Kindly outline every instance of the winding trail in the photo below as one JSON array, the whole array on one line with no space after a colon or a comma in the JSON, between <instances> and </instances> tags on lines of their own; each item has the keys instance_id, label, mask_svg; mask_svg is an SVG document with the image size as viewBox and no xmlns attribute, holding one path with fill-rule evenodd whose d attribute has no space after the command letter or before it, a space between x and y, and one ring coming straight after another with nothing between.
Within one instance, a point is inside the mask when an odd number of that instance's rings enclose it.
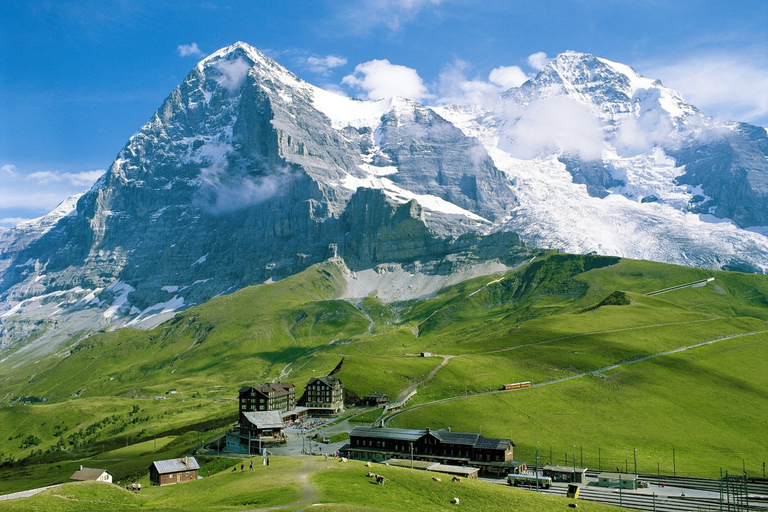
<instances>
[{"instance_id":1,"label":"winding trail","mask_svg":"<svg viewBox=\"0 0 768 512\"><path fill-rule=\"evenodd\" d=\"M49 486L23 491L2 495L0 495L0 501L22 498L33 496L45 490L57 487L62 484L57 484Z\"/></svg>"},{"instance_id":2,"label":"winding trail","mask_svg":"<svg viewBox=\"0 0 768 512\"><path fill-rule=\"evenodd\" d=\"M317 500L321 495L314 487L309 480L310 475L320 470L319 466L325 463L320 457L306 457L303 466L299 471L295 473L295 480L299 483L300 489L300 496L298 500L290 503L271 507L250 509L245 512L262 512L276 510L283 510L318 505Z\"/></svg>"}]
</instances>

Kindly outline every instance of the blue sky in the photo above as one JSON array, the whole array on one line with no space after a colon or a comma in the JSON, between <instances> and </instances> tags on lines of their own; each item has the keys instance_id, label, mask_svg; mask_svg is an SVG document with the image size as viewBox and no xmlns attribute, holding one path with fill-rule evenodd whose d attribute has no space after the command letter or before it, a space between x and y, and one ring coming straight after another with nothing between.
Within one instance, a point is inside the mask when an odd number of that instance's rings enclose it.
<instances>
[{"instance_id":1,"label":"blue sky","mask_svg":"<svg viewBox=\"0 0 768 512\"><path fill-rule=\"evenodd\" d=\"M626 64L676 90L708 115L768 126L768 1L652 0L555 0L549 1L477 0L190 0L4 0L0 9L0 227L47 213L69 195L87 189L108 166L120 150L201 57L239 40L257 47L307 81L354 97L367 98L396 92L430 104L469 100L519 83L560 52L571 50L589 53Z\"/></svg>"}]
</instances>

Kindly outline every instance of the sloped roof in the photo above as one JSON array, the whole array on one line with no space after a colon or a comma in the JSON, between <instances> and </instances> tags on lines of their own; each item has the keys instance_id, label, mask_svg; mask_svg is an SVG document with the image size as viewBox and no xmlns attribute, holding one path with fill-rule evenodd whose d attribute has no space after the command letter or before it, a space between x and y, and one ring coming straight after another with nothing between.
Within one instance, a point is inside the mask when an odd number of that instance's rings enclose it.
<instances>
[{"instance_id":1,"label":"sloped roof","mask_svg":"<svg viewBox=\"0 0 768 512\"><path fill-rule=\"evenodd\" d=\"M99 479L105 472L108 473L108 471L103 469L87 468L82 467L70 477L70 480L84 481L88 481L95 480Z\"/></svg>"},{"instance_id":2,"label":"sloped roof","mask_svg":"<svg viewBox=\"0 0 768 512\"><path fill-rule=\"evenodd\" d=\"M430 431L430 433L434 435L444 443L451 444L457 444L474 446L477 441L481 437L479 433L455 432L441 429L437 431Z\"/></svg>"},{"instance_id":3,"label":"sloped roof","mask_svg":"<svg viewBox=\"0 0 768 512\"><path fill-rule=\"evenodd\" d=\"M262 411L242 412L241 414L253 425L258 429L279 428L284 428L284 424L281 413L278 411L270 410L272 411Z\"/></svg>"},{"instance_id":4,"label":"sloped roof","mask_svg":"<svg viewBox=\"0 0 768 512\"><path fill-rule=\"evenodd\" d=\"M416 441L422 437L426 432L425 430L407 429L384 427L355 426L350 433L350 437L361 437L368 438L389 439L403 441Z\"/></svg>"},{"instance_id":5,"label":"sloped roof","mask_svg":"<svg viewBox=\"0 0 768 512\"><path fill-rule=\"evenodd\" d=\"M268 383L255 386L247 386L241 387L238 393L240 396L252 390L268 396L269 391L274 391L277 396L288 394L293 390L295 390L295 385L291 383L277 382L279 383Z\"/></svg>"},{"instance_id":6,"label":"sloped roof","mask_svg":"<svg viewBox=\"0 0 768 512\"><path fill-rule=\"evenodd\" d=\"M481 449L507 450L510 446L514 446L514 444L511 440L507 439L491 438L485 438L481 436L476 442L475 447Z\"/></svg>"},{"instance_id":7,"label":"sloped roof","mask_svg":"<svg viewBox=\"0 0 768 512\"><path fill-rule=\"evenodd\" d=\"M448 465L437 463L435 463L426 468L427 471L437 472L456 475L466 476L468 477L479 472L479 468L475 467L463 466Z\"/></svg>"},{"instance_id":8,"label":"sloped roof","mask_svg":"<svg viewBox=\"0 0 768 512\"><path fill-rule=\"evenodd\" d=\"M183 457L185 458L180 458L158 461L154 461L152 465L155 467L159 474L164 474L197 470L199 469L199 465L194 457Z\"/></svg>"},{"instance_id":9,"label":"sloped roof","mask_svg":"<svg viewBox=\"0 0 768 512\"><path fill-rule=\"evenodd\" d=\"M340 379L330 376L323 377L318 377L312 378L308 381L308 385L312 384L316 382L319 382L331 387L335 387L337 384L341 385Z\"/></svg>"}]
</instances>

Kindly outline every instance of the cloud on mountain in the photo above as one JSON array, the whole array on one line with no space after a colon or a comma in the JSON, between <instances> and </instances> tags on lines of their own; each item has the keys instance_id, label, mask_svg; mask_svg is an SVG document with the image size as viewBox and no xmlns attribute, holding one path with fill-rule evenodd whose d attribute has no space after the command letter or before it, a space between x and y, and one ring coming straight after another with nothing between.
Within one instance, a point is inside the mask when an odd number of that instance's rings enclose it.
<instances>
[{"instance_id":1,"label":"cloud on mountain","mask_svg":"<svg viewBox=\"0 0 768 512\"><path fill-rule=\"evenodd\" d=\"M399 96L420 102L431 97L426 86L416 70L400 65L393 64L385 60L373 60L356 65L355 72L342 78L342 84L360 92L359 99L377 100L394 96Z\"/></svg>"},{"instance_id":2,"label":"cloud on mountain","mask_svg":"<svg viewBox=\"0 0 768 512\"><path fill-rule=\"evenodd\" d=\"M661 79L665 85L680 92L686 100L695 105L703 112L723 120L733 120L744 121L763 126L768 126L768 57L761 51L749 51L741 53L717 53L693 56L673 62L668 61L652 62L639 66L645 75Z\"/></svg>"},{"instance_id":3,"label":"cloud on mountain","mask_svg":"<svg viewBox=\"0 0 768 512\"><path fill-rule=\"evenodd\" d=\"M0 227L12 227L19 222L44 215L52 210L67 197L83 192L92 186L100 176L104 175L105 170L98 170L78 172L60 172L47 170L30 172L18 168L12 164L5 164L0 167L0 176L3 180L0 190Z\"/></svg>"},{"instance_id":4,"label":"cloud on mountain","mask_svg":"<svg viewBox=\"0 0 768 512\"><path fill-rule=\"evenodd\" d=\"M537 71L541 71L551 59L547 57L547 54L543 52L538 52L531 55L527 58L527 62L529 66L533 69Z\"/></svg>"},{"instance_id":5,"label":"cloud on mountain","mask_svg":"<svg viewBox=\"0 0 768 512\"><path fill-rule=\"evenodd\" d=\"M211 77L217 82L231 93L237 91L241 86L251 66L239 56L236 60L219 60L212 66L221 74Z\"/></svg>"},{"instance_id":6,"label":"cloud on mountain","mask_svg":"<svg viewBox=\"0 0 768 512\"><path fill-rule=\"evenodd\" d=\"M202 196L198 201L199 206L209 212L218 215L229 213L259 204L270 199L285 189L286 185L297 176L290 167L269 167L263 162L255 162L248 166L231 165L226 159L222 159L201 170L200 179L202 183L201 192Z\"/></svg>"},{"instance_id":7,"label":"cloud on mountain","mask_svg":"<svg viewBox=\"0 0 768 512\"><path fill-rule=\"evenodd\" d=\"M499 143L500 150L508 151L514 158L529 159L557 152L575 152L584 160L595 160L600 158L605 144L601 128L598 122L586 107L568 97L560 96L554 96L533 101L527 106L509 105L503 113L506 120Z\"/></svg>"}]
</instances>

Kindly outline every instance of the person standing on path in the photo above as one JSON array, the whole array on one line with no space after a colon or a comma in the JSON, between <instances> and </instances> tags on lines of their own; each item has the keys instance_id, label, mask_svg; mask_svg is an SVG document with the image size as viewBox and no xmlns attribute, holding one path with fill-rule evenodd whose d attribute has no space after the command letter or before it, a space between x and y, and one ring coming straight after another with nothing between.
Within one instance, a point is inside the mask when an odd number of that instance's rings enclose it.
<instances>
[{"instance_id":1,"label":"person standing on path","mask_svg":"<svg viewBox=\"0 0 768 512\"><path fill-rule=\"evenodd\" d=\"M253 471L253 460L251 460L250 463L250 471Z\"/></svg>"},{"instance_id":2,"label":"person standing on path","mask_svg":"<svg viewBox=\"0 0 768 512\"><path fill-rule=\"evenodd\" d=\"M241 468L240 468L242 472L244 469L244 464L245 463L241 462Z\"/></svg>"}]
</instances>

